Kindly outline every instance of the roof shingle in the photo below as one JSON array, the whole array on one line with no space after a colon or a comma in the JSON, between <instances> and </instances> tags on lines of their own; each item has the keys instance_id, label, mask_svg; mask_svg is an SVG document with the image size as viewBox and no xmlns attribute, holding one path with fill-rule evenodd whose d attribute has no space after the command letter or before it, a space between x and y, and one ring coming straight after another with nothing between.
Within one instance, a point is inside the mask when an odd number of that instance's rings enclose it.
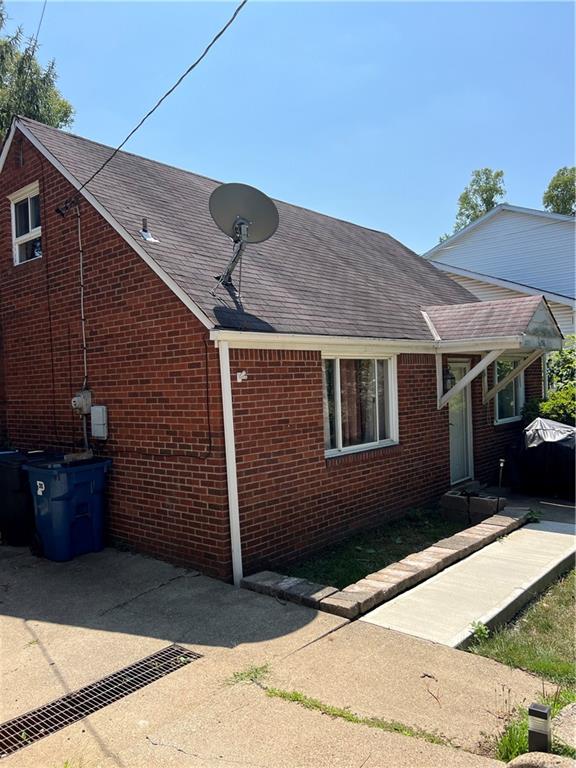
<instances>
[{"instance_id":1,"label":"roof shingle","mask_svg":"<svg viewBox=\"0 0 576 768\"><path fill-rule=\"evenodd\" d=\"M423 308L428 315L438 334L443 341L500 337L519 335L525 332L530 321L543 300L541 296L530 296L511 299L447 306L428 306Z\"/></svg>"},{"instance_id":2,"label":"roof shingle","mask_svg":"<svg viewBox=\"0 0 576 768\"><path fill-rule=\"evenodd\" d=\"M387 234L365 228L277 200L281 224L271 240L247 248L242 267L242 312L237 309L229 294L220 289L216 300L211 295L216 275L222 271L231 254L231 242L217 229L208 212L209 194L219 185L217 181L121 151L86 188L219 328L270 331L290 333L399 339L431 339L431 334L419 308L424 305L451 304L475 302L473 295ZM110 156L111 148L24 118L20 122L81 184ZM143 217L147 217L150 230L159 243L146 243L139 234Z\"/></svg>"}]
</instances>

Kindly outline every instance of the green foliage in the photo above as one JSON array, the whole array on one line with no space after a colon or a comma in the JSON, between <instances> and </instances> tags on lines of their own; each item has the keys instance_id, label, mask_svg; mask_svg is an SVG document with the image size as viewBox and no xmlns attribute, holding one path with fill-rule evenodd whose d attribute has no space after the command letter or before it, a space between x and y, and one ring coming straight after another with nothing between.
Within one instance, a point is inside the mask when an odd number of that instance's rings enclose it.
<instances>
[{"instance_id":1,"label":"green foliage","mask_svg":"<svg viewBox=\"0 0 576 768\"><path fill-rule=\"evenodd\" d=\"M528 710L521 707L514 718L510 720L496 745L496 756L504 762L508 762L519 756L528 752ZM541 703L548 704L551 708L551 717L556 716L562 708L576 701L576 692L573 688L559 689L554 694L542 697ZM576 751L571 747L553 739L552 746L552 753L571 758L576 758Z\"/></svg>"},{"instance_id":2,"label":"green foliage","mask_svg":"<svg viewBox=\"0 0 576 768\"><path fill-rule=\"evenodd\" d=\"M547 362L548 381L550 389L546 400L532 398L525 403L522 413L525 423L529 423L539 416L571 425L576 424L576 335L571 335L566 338L564 348L550 355Z\"/></svg>"},{"instance_id":3,"label":"green foliage","mask_svg":"<svg viewBox=\"0 0 576 768\"><path fill-rule=\"evenodd\" d=\"M334 586L341 589L376 571L402 559L408 555L426 548L441 539L453 535L467 526L467 520L465 514L460 521L446 519L438 509L419 509L411 511L400 519L369 530L354 534L343 542L328 548L297 563L287 565L283 571L288 575L295 576L319 583Z\"/></svg>"},{"instance_id":4,"label":"green foliage","mask_svg":"<svg viewBox=\"0 0 576 768\"><path fill-rule=\"evenodd\" d=\"M226 681L228 685L233 685L241 683L251 683L260 684L266 676L268 676L270 670L268 665L261 666L251 666L241 671L235 673Z\"/></svg>"},{"instance_id":5,"label":"green foliage","mask_svg":"<svg viewBox=\"0 0 576 768\"><path fill-rule=\"evenodd\" d=\"M541 415L540 410L542 399L534 397L526 401L522 409L522 418L525 425L529 424Z\"/></svg>"},{"instance_id":6,"label":"green foliage","mask_svg":"<svg viewBox=\"0 0 576 768\"><path fill-rule=\"evenodd\" d=\"M4 137L10 126L11 117L15 114L25 116L55 127L62 127L72 124L73 109L69 102L64 99L56 87L56 73L54 60L43 68L38 62L36 56L37 47L32 40L25 40L21 27L11 35L5 33L7 14L2 0L0 0L0 137Z\"/></svg>"},{"instance_id":7,"label":"green foliage","mask_svg":"<svg viewBox=\"0 0 576 768\"><path fill-rule=\"evenodd\" d=\"M359 716L347 709L333 706L306 695L298 691L289 691L271 687L266 689L267 696L298 704L306 709L316 711L333 718L342 719L350 723L363 725L385 731L422 739L435 744L448 744L447 740L441 736L394 721L387 721L380 718Z\"/></svg>"},{"instance_id":8,"label":"green foliage","mask_svg":"<svg viewBox=\"0 0 576 768\"><path fill-rule=\"evenodd\" d=\"M561 214L574 216L576 213L576 167L563 167L558 170L551 180L543 196L543 203L545 208L551 212Z\"/></svg>"},{"instance_id":9,"label":"green foliage","mask_svg":"<svg viewBox=\"0 0 576 768\"><path fill-rule=\"evenodd\" d=\"M543 518L542 513L536 509L530 508L530 509L526 517L526 523L531 524L537 524L541 522Z\"/></svg>"},{"instance_id":10,"label":"green foliage","mask_svg":"<svg viewBox=\"0 0 576 768\"><path fill-rule=\"evenodd\" d=\"M502 170L493 170L489 168L473 170L470 182L459 197L458 204L459 205L454 228L454 233L463 228L482 216L496 206L501 200L505 193L505 189L503 180L504 174Z\"/></svg>"},{"instance_id":11,"label":"green foliage","mask_svg":"<svg viewBox=\"0 0 576 768\"><path fill-rule=\"evenodd\" d=\"M576 686L576 650L574 642L574 624L576 572L572 571L569 575L559 580L537 599L509 625L496 629L488 639L479 639L469 648L470 652L491 658L508 666L522 669L562 686Z\"/></svg>"},{"instance_id":12,"label":"green foliage","mask_svg":"<svg viewBox=\"0 0 576 768\"><path fill-rule=\"evenodd\" d=\"M576 425L576 384L570 383L557 390L550 392L547 398L540 406L540 412L542 417L567 424L572 425Z\"/></svg>"},{"instance_id":13,"label":"green foliage","mask_svg":"<svg viewBox=\"0 0 576 768\"><path fill-rule=\"evenodd\" d=\"M549 356L547 364L548 378L550 386L556 389L576 381L576 335L573 334L566 337L563 349L553 353Z\"/></svg>"},{"instance_id":14,"label":"green foliage","mask_svg":"<svg viewBox=\"0 0 576 768\"><path fill-rule=\"evenodd\" d=\"M478 641L488 639L490 635L490 630L483 622L475 621L471 623L472 634L474 639Z\"/></svg>"}]
</instances>

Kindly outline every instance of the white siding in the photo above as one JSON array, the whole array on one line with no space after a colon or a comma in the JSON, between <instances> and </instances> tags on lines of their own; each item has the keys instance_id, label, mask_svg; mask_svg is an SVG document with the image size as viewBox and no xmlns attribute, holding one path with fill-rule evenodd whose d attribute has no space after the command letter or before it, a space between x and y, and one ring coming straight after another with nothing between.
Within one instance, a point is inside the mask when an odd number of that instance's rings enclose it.
<instances>
[{"instance_id":1,"label":"white siding","mask_svg":"<svg viewBox=\"0 0 576 768\"><path fill-rule=\"evenodd\" d=\"M516 298L526 295L518 291L487 283L452 273L446 272L450 277L483 301L489 301ZM573 308L567 305L551 301L548 301L549 306L564 336L575 333L576 314Z\"/></svg>"},{"instance_id":2,"label":"white siding","mask_svg":"<svg viewBox=\"0 0 576 768\"><path fill-rule=\"evenodd\" d=\"M542 291L554 293L574 298L575 292L575 227L573 221L556 220L532 214L502 210L451 244L447 242L445 247L440 247L430 258L441 263L530 286Z\"/></svg>"}]
</instances>

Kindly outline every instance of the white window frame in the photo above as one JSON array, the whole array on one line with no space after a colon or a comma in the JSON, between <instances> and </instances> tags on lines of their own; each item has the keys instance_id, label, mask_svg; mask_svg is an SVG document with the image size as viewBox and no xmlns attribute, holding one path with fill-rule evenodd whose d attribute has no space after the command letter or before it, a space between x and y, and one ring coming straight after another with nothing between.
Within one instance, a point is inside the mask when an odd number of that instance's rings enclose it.
<instances>
[{"instance_id":1,"label":"white window frame","mask_svg":"<svg viewBox=\"0 0 576 768\"><path fill-rule=\"evenodd\" d=\"M24 260L20 260L19 253L19 246L29 241L41 238L42 232L42 226L29 230L29 232L19 237L16 236L16 216L15 209L17 204L22 201L39 195L39 182L36 181L8 196L11 204L12 237L13 251L13 262L15 266L19 266L41 258L41 256L36 256L30 259ZM30 209L29 211L29 222L30 220Z\"/></svg>"},{"instance_id":2,"label":"white window frame","mask_svg":"<svg viewBox=\"0 0 576 768\"><path fill-rule=\"evenodd\" d=\"M503 389L494 396L494 424L498 425L521 421L522 417L522 412L525 402L525 390L524 371L522 371L515 380L513 380L508 386L514 386L514 396L516 409L519 413L515 416L504 418L499 418L498 411L498 398ZM516 361L519 363L523 358L521 355L502 355L494 364L494 383L498 384L498 377L497 366L499 361ZM518 381L518 386L520 394L520 400L519 407L516 401L516 381Z\"/></svg>"},{"instance_id":3,"label":"white window frame","mask_svg":"<svg viewBox=\"0 0 576 768\"><path fill-rule=\"evenodd\" d=\"M399 444L398 413L397 362L397 355L370 354L365 352L357 353L351 353L322 354L322 360L335 360L335 379L334 383L335 401L335 420L336 442L338 447L325 450L325 457L329 458L372 450ZM341 395L340 388L340 366L338 362L342 359L367 360L386 360L388 364L387 368L388 372L389 422L390 437L385 439L357 445L342 447ZM378 391L376 382L376 406L378 415Z\"/></svg>"}]
</instances>

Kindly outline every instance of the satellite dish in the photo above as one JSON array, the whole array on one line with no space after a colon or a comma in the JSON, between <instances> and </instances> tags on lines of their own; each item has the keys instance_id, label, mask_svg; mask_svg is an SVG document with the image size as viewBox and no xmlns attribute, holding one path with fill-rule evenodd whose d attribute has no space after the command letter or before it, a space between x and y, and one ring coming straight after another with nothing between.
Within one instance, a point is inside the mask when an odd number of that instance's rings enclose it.
<instances>
[{"instance_id":1,"label":"satellite dish","mask_svg":"<svg viewBox=\"0 0 576 768\"><path fill-rule=\"evenodd\" d=\"M273 201L267 196L256 188L240 183L223 184L214 190L210 197L209 204L209 210L214 221L221 230L235 241L240 239L239 225L243 223L247 224L247 230L243 238L246 243L258 243L269 239L275 232L279 223L279 214Z\"/></svg>"},{"instance_id":2,"label":"satellite dish","mask_svg":"<svg viewBox=\"0 0 576 768\"><path fill-rule=\"evenodd\" d=\"M211 293L214 295L217 288L222 285L232 290L237 299L241 298L231 282L231 275L241 258L247 243L260 243L270 238L275 232L279 223L279 214L273 201L259 190L241 183L229 183L217 187L212 193L209 200L209 208L211 216L219 229L229 236L234 242L233 254L224 272L216 277L217 283Z\"/></svg>"}]
</instances>

